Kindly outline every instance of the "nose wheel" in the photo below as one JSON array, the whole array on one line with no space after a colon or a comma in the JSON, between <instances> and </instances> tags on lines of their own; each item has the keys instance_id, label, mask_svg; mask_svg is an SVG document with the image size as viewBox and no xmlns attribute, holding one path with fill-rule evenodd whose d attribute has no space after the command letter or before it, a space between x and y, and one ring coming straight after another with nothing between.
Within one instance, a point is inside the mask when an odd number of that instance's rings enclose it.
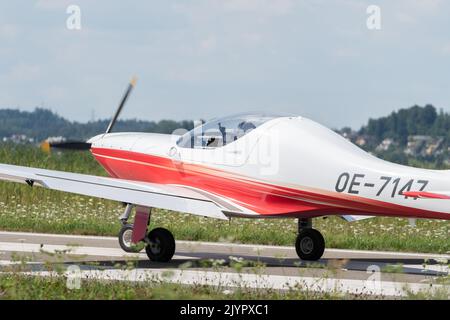
<instances>
[{"instance_id":1,"label":"nose wheel","mask_svg":"<svg viewBox=\"0 0 450 320\"><path fill-rule=\"evenodd\" d=\"M143 246L139 244L133 244L132 241L133 224L126 224L121 227L121 228L118 235L119 243L120 246L125 252L134 253L141 251L143 248Z\"/></svg>"},{"instance_id":2,"label":"nose wheel","mask_svg":"<svg viewBox=\"0 0 450 320\"><path fill-rule=\"evenodd\" d=\"M309 220L305 227L305 222L301 221L299 224L299 231L296 240L295 246L297 254L302 260L313 261L319 260L322 256L324 252L325 248L325 243L324 239L322 235L318 230L311 228L311 223Z\"/></svg>"}]
</instances>

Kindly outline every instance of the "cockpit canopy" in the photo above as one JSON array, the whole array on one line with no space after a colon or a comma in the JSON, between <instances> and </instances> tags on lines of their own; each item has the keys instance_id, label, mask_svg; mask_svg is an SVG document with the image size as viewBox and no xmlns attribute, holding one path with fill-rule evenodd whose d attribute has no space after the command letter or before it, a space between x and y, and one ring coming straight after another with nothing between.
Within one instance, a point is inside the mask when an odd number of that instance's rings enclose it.
<instances>
[{"instance_id":1,"label":"cockpit canopy","mask_svg":"<svg viewBox=\"0 0 450 320\"><path fill-rule=\"evenodd\" d=\"M177 141L177 146L184 148L215 148L223 146L235 141L242 137L266 122L276 118L282 117L282 115L263 113L243 113L220 118L217 118L198 126L185 134Z\"/></svg>"}]
</instances>

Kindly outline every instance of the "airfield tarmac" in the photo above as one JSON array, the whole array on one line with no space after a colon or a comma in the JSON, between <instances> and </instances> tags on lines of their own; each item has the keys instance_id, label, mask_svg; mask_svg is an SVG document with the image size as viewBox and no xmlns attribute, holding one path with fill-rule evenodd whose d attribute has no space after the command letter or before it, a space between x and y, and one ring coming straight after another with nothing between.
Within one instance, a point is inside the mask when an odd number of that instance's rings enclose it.
<instances>
[{"instance_id":1,"label":"airfield tarmac","mask_svg":"<svg viewBox=\"0 0 450 320\"><path fill-rule=\"evenodd\" d=\"M442 284L442 279L449 275L449 267L450 254L442 255L419 253L412 253L327 249L322 259L316 262L299 261L293 247L178 241L176 243L176 253L171 263L160 263L150 262L144 252L136 254L122 252L116 237L107 237L45 234L17 232L0 232L0 267L4 271L20 261L27 261L25 273L46 276L53 274L46 268L45 263L52 263L67 267L74 265L79 267L79 276L83 279L91 278L124 281L138 281L157 280L185 284L219 285L231 290L235 287L262 288L285 290L300 288L315 291L370 295L392 297L401 297L406 295L406 289L412 292L440 290L450 290L449 286ZM128 261L137 261L129 271L119 265L125 266Z\"/></svg>"}]
</instances>

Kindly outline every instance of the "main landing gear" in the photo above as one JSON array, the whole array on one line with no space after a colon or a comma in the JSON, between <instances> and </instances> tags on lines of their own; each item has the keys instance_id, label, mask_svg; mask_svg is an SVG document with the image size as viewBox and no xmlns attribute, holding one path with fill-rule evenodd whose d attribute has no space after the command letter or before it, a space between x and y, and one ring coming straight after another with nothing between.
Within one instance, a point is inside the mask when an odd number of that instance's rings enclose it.
<instances>
[{"instance_id":1,"label":"main landing gear","mask_svg":"<svg viewBox=\"0 0 450 320\"><path fill-rule=\"evenodd\" d=\"M124 251L129 252L140 252L145 245L146 254L151 261L160 262L169 262L172 258L175 252L175 240L171 232L164 228L156 228L148 232L147 228L150 224L151 212L151 208L143 208L137 207L134 225L127 222L133 206L128 204L123 214L120 218L122 225L118 236L119 244Z\"/></svg>"},{"instance_id":2,"label":"main landing gear","mask_svg":"<svg viewBox=\"0 0 450 320\"><path fill-rule=\"evenodd\" d=\"M151 208L136 207L136 212L135 219L133 224L127 223L132 210L133 205L128 204L124 212L120 218L122 225L118 236L120 245L123 250L127 252L140 252L145 247L146 254L151 261L160 262L169 262L172 258L175 252L175 240L172 233L168 230L164 228L158 228L148 231L151 215ZM312 228L312 219L306 219L302 218L298 220L298 233L295 245L296 251L300 259L311 261L319 260L323 255L325 248L325 242L323 237L320 232Z\"/></svg>"},{"instance_id":3,"label":"main landing gear","mask_svg":"<svg viewBox=\"0 0 450 320\"><path fill-rule=\"evenodd\" d=\"M319 260L322 256L324 252L325 248L325 242L323 237L321 233L315 229L312 228L312 219L307 219L301 218L298 222L298 233L295 245L296 251L301 260L305 260L314 261Z\"/></svg>"}]
</instances>

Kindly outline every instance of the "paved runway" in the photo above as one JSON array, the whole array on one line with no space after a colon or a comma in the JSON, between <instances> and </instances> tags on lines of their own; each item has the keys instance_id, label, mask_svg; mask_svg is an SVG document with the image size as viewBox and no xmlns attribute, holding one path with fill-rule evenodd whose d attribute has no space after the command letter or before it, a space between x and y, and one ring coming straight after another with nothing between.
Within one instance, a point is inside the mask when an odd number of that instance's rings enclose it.
<instances>
[{"instance_id":1,"label":"paved runway","mask_svg":"<svg viewBox=\"0 0 450 320\"><path fill-rule=\"evenodd\" d=\"M255 288L268 288L284 290L291 288L299 288L316 291L335 291L356 294L380 295L393 297L406 295L405 287L412 291L450 290L449 286L442 283L443 278L449 275L448 262L450 255L328 249L320 261L312 263L299 260L293 247L289 247L177 241L176 253L170 264L149 262L145 253L133 254L122 252L115 237L78 236L11 232L0 232L0 267L4 271L19 260L25 259L29 265L27 271L35 274L46 275L50 274L44 267L43 262L50 262L67 267L73 265L80 266L80 277L87 278L140 281L155 279L186 284L198 284L219 285L229 288L240 286ZM137 261L132 270L117 267L118 263L124 265L128 261Z\"/></svg>"}]
</instances>

